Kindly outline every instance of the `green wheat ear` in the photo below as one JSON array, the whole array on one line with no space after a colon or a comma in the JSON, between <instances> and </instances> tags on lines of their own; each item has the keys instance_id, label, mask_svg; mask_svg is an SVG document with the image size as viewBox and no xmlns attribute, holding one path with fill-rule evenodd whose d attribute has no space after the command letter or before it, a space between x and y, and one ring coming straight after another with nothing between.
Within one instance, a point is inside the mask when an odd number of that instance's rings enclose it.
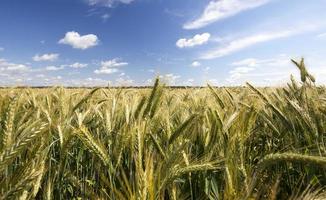
<instances>
[{"instance_id":1,"label":"green wheat ear","mask_svg":"<svg viewBox=\"0 0 326 200\"><path fill-rule=\"evenodd\" d=\"M0 172L6 168L9 165L19 156L21 152L27 149L32 142L42 134L47 125L48 124L42 124L37 127L38 128L33 127L30 129L26 130L27 133L20 138L17 139L14 144L9 147L8 147L1 153L0 158Z\"/></svg>"},{"instance_id":2,"label":"green wheat ear","mask_svg":"<svg viewBox=\"0 0 326 200\"><path fill-rule=\"evenodd\" d=\"M94 95L96 91L100 90L102 88L96 88L94 89L90 92L84 97L73 107L72 112L73 112L78 109L82 105L88 101L86 100L88 100Z\"/></svg>"},{"instance_id":3,"label":"green wheat ear","mask_svg":"<svg viewBox=\"0 0 326 200\"><path fill-rule=\"evenodd\" d=\"M160 96L160 82L159 78L156 78L152 91L148 99L147 104L145 108L143 113L143 117L144 117L151 112L151 109L155 108L156 105L157 107L156 101Z\"/></svg>"},{"instance_id":4,"label":"green wheat ear","mask_svg":"<svg viewBox=\"0 0 326 200\"><path fill-rule=\"evenodd\" d=\"M88 147L90 151L91 151L101 159L105 165L109 166L110 162L110 158L109 157L106 149L104 144L103 144L98 140L92 136L88 129L86 127L82 126L77 130L76 131L78 138L82 141L84 145Z\"/></svg>"},{"instance_id":5,"label":"green wheat ear","mask_svg":"<svg viewBox=\"0 0 326 200\"><path fill-rule=\"evenodd\" d=\"M264 157L258 164L258 169L261 171L265 169L267 167L271 165L276 164L280 162L296 162L305 164L309 164L324 167L326 167L326 157L314 156L306 155L291 153L279 153L275 154L270 154Z\"/></svg>"},{"instance_id":6,"label":"green wheat ear","mask_svg":"<svg viewBox=\"0 0 326 200\"><path fill-rule=\"evenodd\" d=\"M304 84L305 83L307 79L308 79L314 83L315 82L315 78L310 74L308 72L305 65L304 58L301 58L300 62L298 62L292 59L291 60L297 67L300 71L301 80Z\"/></svg>"},{"instance_id":7,"label":"green wheat ear","mask_svg":"<svg viewBox=\"0 0 326 200\"><path fill-rule=\"evenodd\" d=\"M2 145L4 149L10 147L12 144L14 137L13 129L15 113L17 105L18 98L19 98L18 96L14 96L10 101L6 114L5 123L4 121L5 127L3 135L3 145Z\"/></svg>"},{"instance_id":8,"label":"green wheat ear","mask_svg":"<svg viewBox=\"0 0 326 200\"><path fill-rule=\"evenodd\" d=\"M253 177L251 184L249 188L250 188L247 194L247 199L250 196L256 186L256 185L257 180L264 174L262 174L264 170L269 167L278 164L282 162L289 163L300 163L305 165L316 166L326 169L326 157L316 156L305 155L293 153L274 153L276 154L271 154L267 155L261 160L259 162L257 166L257 169Z\"/></svg>"}]
</instances>

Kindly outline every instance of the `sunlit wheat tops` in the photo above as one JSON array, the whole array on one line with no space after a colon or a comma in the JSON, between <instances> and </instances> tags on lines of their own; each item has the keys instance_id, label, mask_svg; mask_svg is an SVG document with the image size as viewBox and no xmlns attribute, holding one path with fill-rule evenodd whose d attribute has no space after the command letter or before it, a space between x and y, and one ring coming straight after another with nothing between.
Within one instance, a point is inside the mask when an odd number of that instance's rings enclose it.
<instances>
[{"instance_id":1,"label":"sunlit wheat tops","mask_svg":"<svg viewBox=\"0 0 326 200\"><path fill-rule=\"evenodd\" d=\"M246 88L215 88L210 86L200 89L169 89L156 80L153 89L118 89L110 88L89 90L57 88L41 89L1 89L0 108L0 199L108 199L115 200L132 199L139 200L190 199L227 199L326 199L326 91L325 87L315 85L315 79L308 71L303 61L293 61L302 75L299 82L292 77L286 87L274 88L258 88L249 83Z\"/></svg>"}]
</instances>

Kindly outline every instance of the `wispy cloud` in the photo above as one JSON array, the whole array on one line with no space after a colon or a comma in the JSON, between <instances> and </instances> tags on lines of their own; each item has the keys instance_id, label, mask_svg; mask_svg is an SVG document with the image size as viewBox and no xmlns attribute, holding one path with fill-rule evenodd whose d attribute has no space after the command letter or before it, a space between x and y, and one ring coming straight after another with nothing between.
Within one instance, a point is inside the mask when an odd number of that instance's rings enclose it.
<instances>
[{"instance_id":1,"label":"wispy cloud","mask_svg":"<svg viewBox=\"0 0 326 200\"><path fill-rule=\"evenodd\" d=\"M184 17L184 14L179 11L175 10L173 10L166 8L165 10L164 8L164 13L165 13L171 16L176 17Z\"/></svg>"},{"instance_id":2,"label":"wispy cloud","mask_svg":"<svg viewBox=\"0 0 326 200\"><path fill-rule=\"evenodd\" d=\"M105 22L110 18L110 14L106 13L101 16L101 17L103 21L104 22Z\"/></svg>"},{"instance_id":3,"label":"wispy cloud","mask_svg":"<svg viewBox=\"0 0 326 200\"><path fill-rule=\"evenodd\" d=\"M94 34L80 35L78 32L72 31L66 33L64 38L60 39L58 43L61 44L66 44L71 46L76 49L80 49L84 50L95 46L98 45L99 41L98 37Z\"/></svg>"},{"instance_id":4,"label":"wispy cloud","mask_svg":"<svg viewBox=\"0 0 326 200\"><path fill-rule=\"evenodd\" d=\"M316 36L319 38L326 38L326 33L321 33Z\"/></svg>"},{"instance_id":5,"label":"wispy cloud","mask_svg":"<svg viewBox=\"0 0 326 200\"><path fill-rule=\"evenodd\" d=\"M217 0L213 0L215 1L210 1L199 18L196 19L185 24L184 24L183 28L186 29L196 29L201 28L219 20L233 16L243 11L255 8L263 5L271 1L269 0Z\"/></svg>"},{"instance_id":6,"label":"wispy cloud","mask_svg":"<svg viewBox=\"0 0 326 200\"><path fill-rule=\"evenodd\" d=\"M48 53L50 54L45 54L41 55L37 54L33 57L33 60L38 62L43 61L54 61L58 59L59 55L60 54L54 53Z\"/></svg>"},{"instance_id":7,"label":"wispy cloud","mask_svg":"<svg viewBox=\"0 0 326 200\"><path fill-rule=\"evenodd\" d=\"M6 48L0 47L0 51L4 51L5 49Z\"/></svg>"},{"instance_id":8,"label":"wispy cloud","mask_svg":"<svg viewBox=\"0 0 326 200\"><path fill-rule=\"evenodd\" d=\"M128 63L126 62L119 62L119 59L111 59L113 60L102 61L101 63L101 67L93 72L96 74L110 74L118 72L120 70L117 68L128 65Z\"/></svg>"},{"instance_id":9,"label":"wispy cloud","mask_svg":"<svg viewBox=\"0 0 326 200\"><path fill-rule=\"evenodd\" d=\"M183 38L179 39L176 43L176 46L180 48L187 48L196 46L205 44L206 43L207 43L211 35L208 33L204 33L202 34L198 34L194 36L195 37L189 39Z\"/></svg>"},{"instance_id":10,"label":"wispy cloud","mask_svg":"<svg viewBox=\"0 0 326 200\"><path fill-rule=\"evenodd\" d=\"M94 6L96 5L97 6L112 7L116 4L120 3L125 4L129 4L133 2L135 0L86 0L89 5Z\"/></svg>"},{"instance_id":11,"label":"wispy cloud","mask_svg":"<svg viewBox=\"0 0 326 200\"><path fill-rule=\"evenodd\" d=\"M223 46L216 49L210 50L200 56L201 59L212 59L226 56L233 53L249 47L259 43L267 42L272 40L289 37L312 29L312 27L307 27L303 29L293 29L289 30L277 31L277 30L272 32L260 33L248 36L235 39L225 43Z\"/></svg>"}]
</instances>

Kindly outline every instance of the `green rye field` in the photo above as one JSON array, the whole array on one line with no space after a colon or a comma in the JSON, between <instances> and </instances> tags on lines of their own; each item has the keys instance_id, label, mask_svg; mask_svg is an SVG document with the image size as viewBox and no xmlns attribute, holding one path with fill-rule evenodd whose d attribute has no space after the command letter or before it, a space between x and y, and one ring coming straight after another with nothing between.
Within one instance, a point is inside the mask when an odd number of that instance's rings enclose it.
<instances>
[{"instance_id":1,"label":"green rye field","mask_svg":"<svg viewBox=\"0 0 326 200\"><path fill-rule=\"evenodd\" d=\"M108 199L117 200L132 199L136 200L191 199L240 199L326 199L326 169L326 88L322 86L315 86L313 76L308 73L302 61L296 64L301 74L300 80L296 80L292 77L287 86L276 88L258 88L248 83L246 87L232 88L217 88L209 86L205 88L172 89L164 85L157 79L152 89L130 89L108 88L84 89L50 88L43 89L21 88L9 88L1 89L0 98L0 199Z\"/></svg>"}]
</instances>

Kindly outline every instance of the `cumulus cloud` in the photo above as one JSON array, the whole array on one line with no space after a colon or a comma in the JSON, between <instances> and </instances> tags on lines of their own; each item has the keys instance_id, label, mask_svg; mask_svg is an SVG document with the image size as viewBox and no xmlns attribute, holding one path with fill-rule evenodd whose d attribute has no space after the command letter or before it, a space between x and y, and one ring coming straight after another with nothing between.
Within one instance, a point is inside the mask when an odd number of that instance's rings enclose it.
<instances>
[{"instance_id":1,"label":"cumulus cloud","mask_svg":"<svg viewBox=\"0 0 326 200\"><path fill-rule=\"evenodd\" d=\"M122 78L121 77L115 80L115 85L118 86L129 86L133 85L134 81L135 80Z\"/></svg>"},{"instance_id":2,"label":"cumulus cloud","mask_svg":"<svg viewBox=\"0 0 326 200\"><path fill-rule=\"evenodd\" d=\"M183 28L186 29L196 29L201 28L219 20L233 16L243 11L255 8L263 5L269 2L271 0L218 0L220 1L215 0L214 1L210 1L199 18L196 19L185 24L184 24Z\"/></svg>"},{"instance_id":3,"label":"cumulus cloud","mask_svg":"<svg viewBox=\"0 0 326 200\"><path fill-rule=\"evenodd\" d=\"M44 68L48 71L56 71L64 69L64 66L58 66L60 67L54 66L48 66Z\"/></svg>"},{"instance_id":4,"label":"cumulus cloud","mask_svg":"<svg viewBox=\"0 0 326 200\"><path fill-rule=\"evenodd\" d=\"M133 2L135 0L87 0L88 4L92 6L98 5L96 6L112 7L116 4L122 3L123 4L129 4Z\"/></svg>"},{"instance_id":5,"label":"cumulus cloud","mask_svg":"<svg viewBox=\"0 0 326 200\"><path fill-rule=\"evenodd\" d=\"M63 85L69 86L84 87L92 87L107 86L110 81L99 78L89 77L87 78L80 78L68 79L62 78L62 80L60 80L60 84ZM48 80L49 81L49 85L53 84L54 81Z\"/></svg>"},{"instance_id":6,"label":"cumulus cloud","mask_svg":"<svg viewBox=\"0 0 326 200\"><path fill-rule=\"evenodd\" d=\"M169 85L177 85L177 80L181 78L181 76L180 75L176 75L172 73L168 73L170 74L161 75L159 76L162 82L163 82Z\"/></svg>"},{"instance_id":7,"label":"cumulus cloud","mask_svg":"<svg viewBox=\"0 0 326 200\"><path fill-rule=\"evenodd\" d=\"M247 81L250 81L262 85L270 85L281 82L283 80L287 80L290 75L296 72L295 67L291 64L290 60L290 56L282 55L276 57L268 59L249 58L234 62L229 65L234 68L229 71L229 77L225 80L231 84L242 84Z\"/></svg>"},{"instance_id":8,"label":"cumulus cloud","mask_svg":"<svg viewBox=\"0 0 326 200\"><path fill-rule=\"evenodd\" d=\"M218 80L216 79L209 79L207 82L209 85L216 86L220 84Z\"/></svg>"},{"instance_id":9,"label":"cumulus cloud","mask_svg":"<svg viewBox=\"0 0 326 200\"><path fill-rule=\"evenodd\" d=\"M120 70L117 68L128 65L128 63L126 62L119 62L119 59L111 59L113 60L102 61L101 63L101 67L93 72L96 74L110 74L118 72Z\"/></svg>"},{"instance_id":10,"label":"cumulus cloud","mask_svg":"<svg viewBox=\"0 0 326 200\"><path fill-rule=\"evenodd\" d=\"M93 34L81 35L78 32L72 31L65 33L65 37L59 40L59 44L64 44L69 45L76 49L80 49L84 50L95 46L98 45L99 41L98 37L97 36Z\"/></svg>"},{"instance_id":11,"label":"cumulus cloud","mask_svg":"<svg viewBox=\"0 0 326 200\"><path fill-rule=\"evenodd\" d=\"M81 85L89 87L90 86L104 86L108 85L108 84L110 81L98 78L94 78L90 77L77 84L75 85Z\"/></svg>"},{"instance_id":12,"label":"cumulus cloud","mask_svg":"<svg viewBox=\"0 0 326 200\"><path fill-rule=\"evenodd\" d=\"M77 62L75 63L74 63L70 65L69 66L69 67L77 69L78 68L84 68L88 66L88 64L86 64Z\"/></svg>"},{"instance_id":13,"label":"cumulus cloud","mask_svg":"<svg viewBox=\"0 0 326 200\"><path fill-rule=\"evenodd\" d=\"M176 43L176 46L180 48L184 48L191 47L199 45L203 45L203 44L207 43L211 35L208 33L204 33L202 34L198 34L194 36L195 37L189 39L183 38L179 39Z\"/></svg>"},{"instance_id":14,"label":"cumulus cloud","mask_svg":"<svg viewBox=\"0 0 326 200\"><path fill-rule=\"evenodd\" d=\"M3 72L16 72L14 73L21 72L25 72L29 70L30 68L27 66L23 64L18 64L9 62L5 59L1 59L0 57L0 71Z\"/></svg>"},{"instance_id":15,"label":"cumulus cloud","mask_svg":"<svg viewBox=\"0 0 326 200\"><path fill-rule=\"evenodd\" d=\"M38 74L34 77L40 78L44 78L46 76L43 74Z\"/></svg>"},{"instance_id":16,"label":"cumulus cloud","mask_svg":"<svg viewBox=\"0 0 326 200\"><path fill-rule=\"evenodd\" d=\"M190 65L193 67L197 67L201 66L201 63L197 61L195 61Z\"/></svg>"},{"instance_id":17,"label":"cumulus cloud","mask_svg":"<svg viewBox=\"0 0 326 200\"><path fill-rule=\"evenodd\" d=\"M119 70L115 68L101 68L99 69L94 71L95 74L112 74L118 72Z\"/></svg>"},{"instance_id":18,"label":"cumulus cloud","mask_svg":"<svg viewBox=\"0 0 326 200\"><path fill-rule=\"evenodd\" d=\"M21 64L10 62L5 59L0 58L0 85L4 86L8 86L11 85L11 86L19 84L24 80L30 79L30 77L28 77L28 75L31 70L31 68L30 67L25 65L26 64Z\"/></svg>"},{"instance_id":19,"label":"cumulus cloud","mask_svg":"<svg viewBox=\"0 0 326 200\"><path fill-rule=\"evenodd\" d=\"M59 55L60 54L53 53L49 53L51 54L45 54L41 55L37 54L33 57L33 60L38 62L43 61L54 61L58 59Z\"/></svg>"},{"instance_id":20,"label":"cumulus cloud","mask_svg":"<svg viewBox=\"0 0 326 200\"><path fill-rule=\"evenodd\" d=\"M106 61L102 61L101 64L102 67L105 68L114 68L124 66L129 64L126 62L119 62L119 60L115 58L115 59L110 60Z\"/></svg>"},{"instance_id":21,"label":"cumulus cloud","mask_svg":"<svg viewBox=\"0 0 326 200\"><path fill-rule=\"evenodd\" d=\"M183 81L182 85L187 86L193 86L195 80L191 78L189 79L188 79L185 81Z\"/></svg>"}]
</instances>

